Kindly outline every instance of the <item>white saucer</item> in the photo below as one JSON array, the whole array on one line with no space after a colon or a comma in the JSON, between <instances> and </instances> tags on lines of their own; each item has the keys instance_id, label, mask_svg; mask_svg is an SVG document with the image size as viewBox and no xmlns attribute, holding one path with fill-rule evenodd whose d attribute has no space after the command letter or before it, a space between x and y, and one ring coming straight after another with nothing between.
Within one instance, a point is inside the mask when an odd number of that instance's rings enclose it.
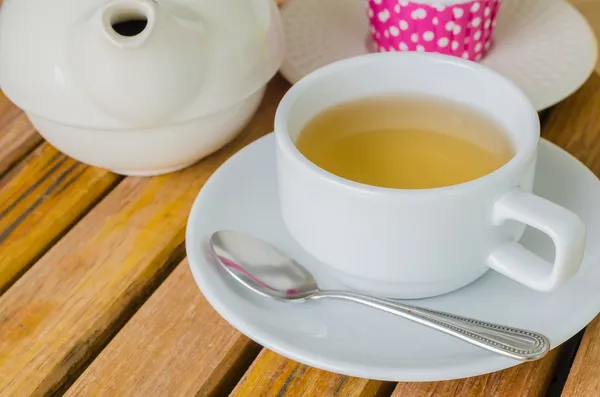
<instances>
[{"instance_id":1,"label":"white saucer","mask_svg":"<svg viewBox=\"0 0 600 397\"><path fill-rule=\"evenodd\" d=\"M527 94L538 111L551 106L570 95L585 82L595 68L597 53L596 39L593 32L585 19L574 7L564 0L504 0L498 20L493 47L481 63L512 80ZM367 0L290 0L281 8L286 38L286 56L280 72L293 84L311 72L334 61L367 53L371 46L365 7Z\"/></svg>"},{"instance_id":2,"label":"white saucer","mask_svg":"<svg viewBox=\"0 0 600 397\"><path fill-rule=\"evenodd\" d=\"M333 301L312 302L304 304L279 303L254 295L224 275L219 268L205 259L203 248L205 238L217 230L228 229L249 233L270 241L289 253L317 274L321 286L328 288L339 287L324 270L323 266L298 247L285 229L278 206L274 140L272 134L255 142L232 157L210 178L194 203L187 228L187 251L192 272L206 299L233 326L258 343L282 355L311 366L352 376L391 381L432 381L474 376L506 368L518 364L512 360L498 356L448 336L408 321L352 303ZM423 306L544 333L555 347L570 338L587 325L600 312L600 245L593 243L600 239L600 182L588 169L567 153L546 141L541 141L535 192L577 212L588 225L588 244L583 265L579 273L562 288L551 294L535 292L492 271L471 285L447 295L412 302ZM544 257L553 256L553 246L544 235L528 231L522 240L525 246Z\"/></svg>"}]
</instances>

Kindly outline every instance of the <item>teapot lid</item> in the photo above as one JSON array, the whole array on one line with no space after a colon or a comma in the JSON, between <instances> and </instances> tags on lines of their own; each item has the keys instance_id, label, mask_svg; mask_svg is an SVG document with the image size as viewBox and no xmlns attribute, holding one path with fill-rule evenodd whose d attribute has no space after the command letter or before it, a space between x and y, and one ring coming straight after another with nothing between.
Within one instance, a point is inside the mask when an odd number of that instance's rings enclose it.
<instances>
[{"instance_id":1,"label":"teapot lid","mask_svg":"<svg viewBox=\"0 0 600 397\"><path fill-rule=\"evenodd\" d=\"M278 7L271 0L79 0L5 0L0 12L0 87L13 102L27 112L60 123L88 128L123 129L185 122L230 107L261 89L275 75L283 60L283 33Z\"/></svg>"}]
</instances>

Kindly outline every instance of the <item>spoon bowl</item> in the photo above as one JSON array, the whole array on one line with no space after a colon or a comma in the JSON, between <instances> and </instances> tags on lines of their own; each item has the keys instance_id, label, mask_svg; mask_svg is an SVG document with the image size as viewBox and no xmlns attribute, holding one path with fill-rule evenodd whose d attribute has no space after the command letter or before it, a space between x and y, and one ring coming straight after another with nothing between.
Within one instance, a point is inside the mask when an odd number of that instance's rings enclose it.
<instances>
[{"instance_id":1,"label":"spoon bowl","mask_svg":"<svg viewBox=\"0 0 600 397\"><path fill-rule=\"evenodd\" d=\"M319 291L316 281L310 272L304 267L275 247L264 241L248 235L231 231L220 231L213 234L210 239L210 244L217 260L232 277L251 290L265 297L286 301L304 301Z\"/></svg>"}]
</instances>

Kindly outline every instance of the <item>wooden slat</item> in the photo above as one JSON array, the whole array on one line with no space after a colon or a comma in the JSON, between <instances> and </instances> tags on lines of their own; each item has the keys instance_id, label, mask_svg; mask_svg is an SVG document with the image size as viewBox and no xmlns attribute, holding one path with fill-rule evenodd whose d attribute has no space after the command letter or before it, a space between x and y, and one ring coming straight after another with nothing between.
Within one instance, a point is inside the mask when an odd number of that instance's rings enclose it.
<instances>
[{"instance_id":1,"label":"wooden slat","mask_svg":"<svg viewBox=\"0 0 600 397\"><path fill-rule=\"evenodd\" d=\"M266 99L253 120L236 141L219 152L193 167L178 173L154 178L127 178L122 182L0 298L0 396L48 394L69 384L117 331L181 259L186 220L194 198L210 174L227 158L242 147L271 130L276 105L289 85L277 77L270 85Z\"/></svg>"},{"instance_id":2,"label":"wooden slat","mask_svg":"<svg viewBox=\"0 0 600 397\"><path fill-rule=\"evenodd\" d=\"M232 394L238 397L301 397L308 396L331 397L365 397L388 396L393 389L394 384L390 383L344 376L312 368L287 359L267 349L264 349Z\"/></svg>"},{"instance_id":3,"label":"wooden slat","mask_svg":"<svg viewBox=\"0 0 600 397\"><path fill-rule=\"evenodd\" d=\"M575 359L570 371L562 393L562 397L588 397L600 395L600 317L598 317L587 327L580 345Z\"/></svg>"},{"instance_id":4,"label":"wooden slat","mask_svg":"<svg viewBox=\"0 0 600 397\"><path fill-rule=\"evenodd\" d=\"M260 351L260 347L236 331L214 311L201 294L193 279L186 260L182 263L103 351L65 395L68 396L99 396L126 397L135 395L150 396L219 396L226 395Z\"/></svg>"},{"instance_id":5,"label":"wooden slat","mask_svg":"<svg viewBox=\"0 0 600 397\"><path fill-rule=\"evenodd\" d=\"M594 73L582 87L573 95L556 106L546 120L547 124L543 131L543 136L564 148L580 160L597 175L600 175L600 76Z\"/></svg>"},{"instance_id":6,"label":"wooden slat","mask_svg":"<svg viewBox=\"0 0 600 397\"><path fill-rule=\"evenodd\" d=\"M119 179L116 175L103 170L87 166L65 156L49 145L43 144L24 160L20 166L0 183L0 295L24 272L58 239L77 221L105 194L110 190Z\"/></svg>"},{"instance_id":7,"label":"wooden slat","mask_svg":"<svg viewBox=\"0 0 600 397\"><path fill-rule=\"evenodd\" d=\"M0 176L4 175L8 170L31 151L42 141L42 137L35 130L23 112L8 100L4 94L0 90Z\"/></svg>"},{"instance_id":8,"label":"wooden slat","mask_svg":"<svg viewBox=\"0 0 600 397\"><path fill-rule=\"evenodd\" d=\"M555 349L547 356L541 360L524 364L505 370L482 376L446 382L402 383L397 385L392 397L454 397L458 396L465 397L536 397L544 395L552 379L554 371L558 363L557 359L560 355L560 349Z\"/></svg>"}]
</instances>

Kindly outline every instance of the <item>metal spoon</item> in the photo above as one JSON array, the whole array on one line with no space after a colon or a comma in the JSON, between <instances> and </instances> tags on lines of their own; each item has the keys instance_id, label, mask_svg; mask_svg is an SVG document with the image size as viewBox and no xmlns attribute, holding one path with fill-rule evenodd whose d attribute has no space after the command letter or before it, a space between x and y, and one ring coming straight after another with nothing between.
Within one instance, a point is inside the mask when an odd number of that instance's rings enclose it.
<instances>
[{"instance_id":1,"label":"metal spoon","mask_svg":"<svg viewBox=\"0 0 600 397\"><path fill-rule=\"evenodd\" d=\"M345 291L323 291L318 288L316 281L310 272L274 246L255 237L232 231L218 231L211 236L209 254L214 255L217 260L229 274L247 288L265 297L281 301L289 301L302 302L323 299L334 299L352 301L396 315L435 329L487 350L518 360L525 361L535 360L544 356L550 349L549 339L539 333L486 322L442 312L413 306L386 299Z\"/></svg>"}]
</instances>

